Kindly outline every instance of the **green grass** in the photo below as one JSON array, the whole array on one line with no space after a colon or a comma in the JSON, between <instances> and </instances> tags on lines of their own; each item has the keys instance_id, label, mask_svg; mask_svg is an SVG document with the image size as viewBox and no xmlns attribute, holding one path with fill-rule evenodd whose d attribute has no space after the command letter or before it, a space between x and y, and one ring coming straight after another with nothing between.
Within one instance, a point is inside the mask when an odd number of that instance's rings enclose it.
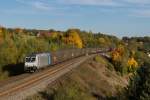
<instances>
[{"instance_id":1,"label":"green grass","mask_svg":"<svg viewBox=\"0 0 150 100\"><path fill-rule=\"evenodd\" d=\"M98 55L94 57L94 61L99 62L105 65L106 65L106 60L100 56Z\"/></svg>"},{"instance_id":2,"label":"green grass","mask_svg":"<svg viewBox=\"0 0 150 100\"><path fill-rule=\"evenodd\" d=\"M6 71L4 72L0 72L0 80L4 80L8 78L9 77L9 73Z\"/></svg>"},{"instance_id":3,"label":"green grass","mask_svg":"<svg viewBox=\"0 0 150 100\"><path fill-rule=\"evenodd\" d=\"M95 61L104 65L110 70L113 71L114 70L114 66L107 60L103 57L99 55L98 55L94 57L94 61Z\"/></svg>"}]
</instances>

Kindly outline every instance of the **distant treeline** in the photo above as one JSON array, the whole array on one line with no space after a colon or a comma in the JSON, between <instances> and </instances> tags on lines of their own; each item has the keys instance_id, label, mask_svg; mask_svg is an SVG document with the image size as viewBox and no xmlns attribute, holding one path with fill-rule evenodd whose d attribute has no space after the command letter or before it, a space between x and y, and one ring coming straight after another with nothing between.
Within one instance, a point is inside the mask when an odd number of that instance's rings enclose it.
<instances>
[{"instance_id":1,"label":"distant treeline","mask_svg":"<svg viewBox=\"0 0 150 100\"><path fill-rule=\"evenodd\" d=\"M127 43L133 43L131 44L137 43L135 44L139 43L140 44L138 48L139 50L147 52L150 52L150 36L147 36L143 37L130 37L132 38L127 37L123 37L123 41Z\"/></svg>"}]
</instances>

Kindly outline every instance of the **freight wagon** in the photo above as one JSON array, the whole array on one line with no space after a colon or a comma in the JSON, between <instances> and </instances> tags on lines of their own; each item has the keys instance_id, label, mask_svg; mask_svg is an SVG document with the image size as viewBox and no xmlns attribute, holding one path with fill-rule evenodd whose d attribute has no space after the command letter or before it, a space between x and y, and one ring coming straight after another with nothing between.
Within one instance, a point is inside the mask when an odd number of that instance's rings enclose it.
<instances>
[{"instance_id":1,"label":"freight wagon","mask_svg":"<svg viewBox=\"0 0 150 100\"><path fill-rule=\"evenodd\" d=\"M57 64L70 59L81 56L91 54L97 53L100 50L96 48L87 48L85 49L73 49L61 50L53 52L47 53L35 53L30 55L25 58L25 63L24 70L27 72L33 72L39 69L45 68L46 66L53 65Z\"/></svg>"}]
</instances>

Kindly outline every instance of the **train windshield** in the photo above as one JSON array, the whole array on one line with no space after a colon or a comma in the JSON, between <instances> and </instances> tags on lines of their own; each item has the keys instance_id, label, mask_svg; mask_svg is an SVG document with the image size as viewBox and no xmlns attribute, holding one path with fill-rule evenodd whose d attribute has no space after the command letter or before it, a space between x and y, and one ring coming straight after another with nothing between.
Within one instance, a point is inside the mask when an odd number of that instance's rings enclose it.
<instances>
[{"instance_id":1,"label":"train windshield","mask_svg":"<svg viewBox=\"0 0 150 100\"><path fill-rule=\"evenodd\" d=\"M37 59L35 57L26 57L26 62L33 62Z\"/></svg>"},{"instance_id":2,"label":"train windshield","mask_svg":"<svg viewBox=\"0 0 150 100\"><path fill-rule=\"evenodd\" d=\"M34 57L32 57L31 60L31 62L34 62L36 58Z\"/></svg>"},{"instance_id":3,"label":"train windshield","mask_svg":"<svg viewBox=\"0 0 150 100\"><path fill-rule=\"evenodd\" d=\"M30 57L26 57L26 62L30 62L31 57L30 59Z\"/></svg>"}]
</instances>

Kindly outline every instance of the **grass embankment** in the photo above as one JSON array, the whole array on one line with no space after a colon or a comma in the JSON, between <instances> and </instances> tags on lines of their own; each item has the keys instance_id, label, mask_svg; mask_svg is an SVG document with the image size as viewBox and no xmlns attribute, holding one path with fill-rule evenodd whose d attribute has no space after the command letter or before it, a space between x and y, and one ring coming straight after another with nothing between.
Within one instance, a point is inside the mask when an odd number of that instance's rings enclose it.
<instances>
[{"instance_id":1,"label":"grass embankment","mask_svg":"<svg viewBox=\"0 0 150 100\"><path fill-rule=\"evenodd\" d=\"M27 100L91 100L104 99L117 95L127 84L126 80L124 80L120 75L119 77L113 69L113 65L108 62L107 60L100 56L97 56L93 58L88 60L84 63L80 65L81 66L75 69L71 72L62 77L58 80L54 86L48 86L46 90L38 93L33 96L27 98Z\"/></svg>"}]
</instances>

